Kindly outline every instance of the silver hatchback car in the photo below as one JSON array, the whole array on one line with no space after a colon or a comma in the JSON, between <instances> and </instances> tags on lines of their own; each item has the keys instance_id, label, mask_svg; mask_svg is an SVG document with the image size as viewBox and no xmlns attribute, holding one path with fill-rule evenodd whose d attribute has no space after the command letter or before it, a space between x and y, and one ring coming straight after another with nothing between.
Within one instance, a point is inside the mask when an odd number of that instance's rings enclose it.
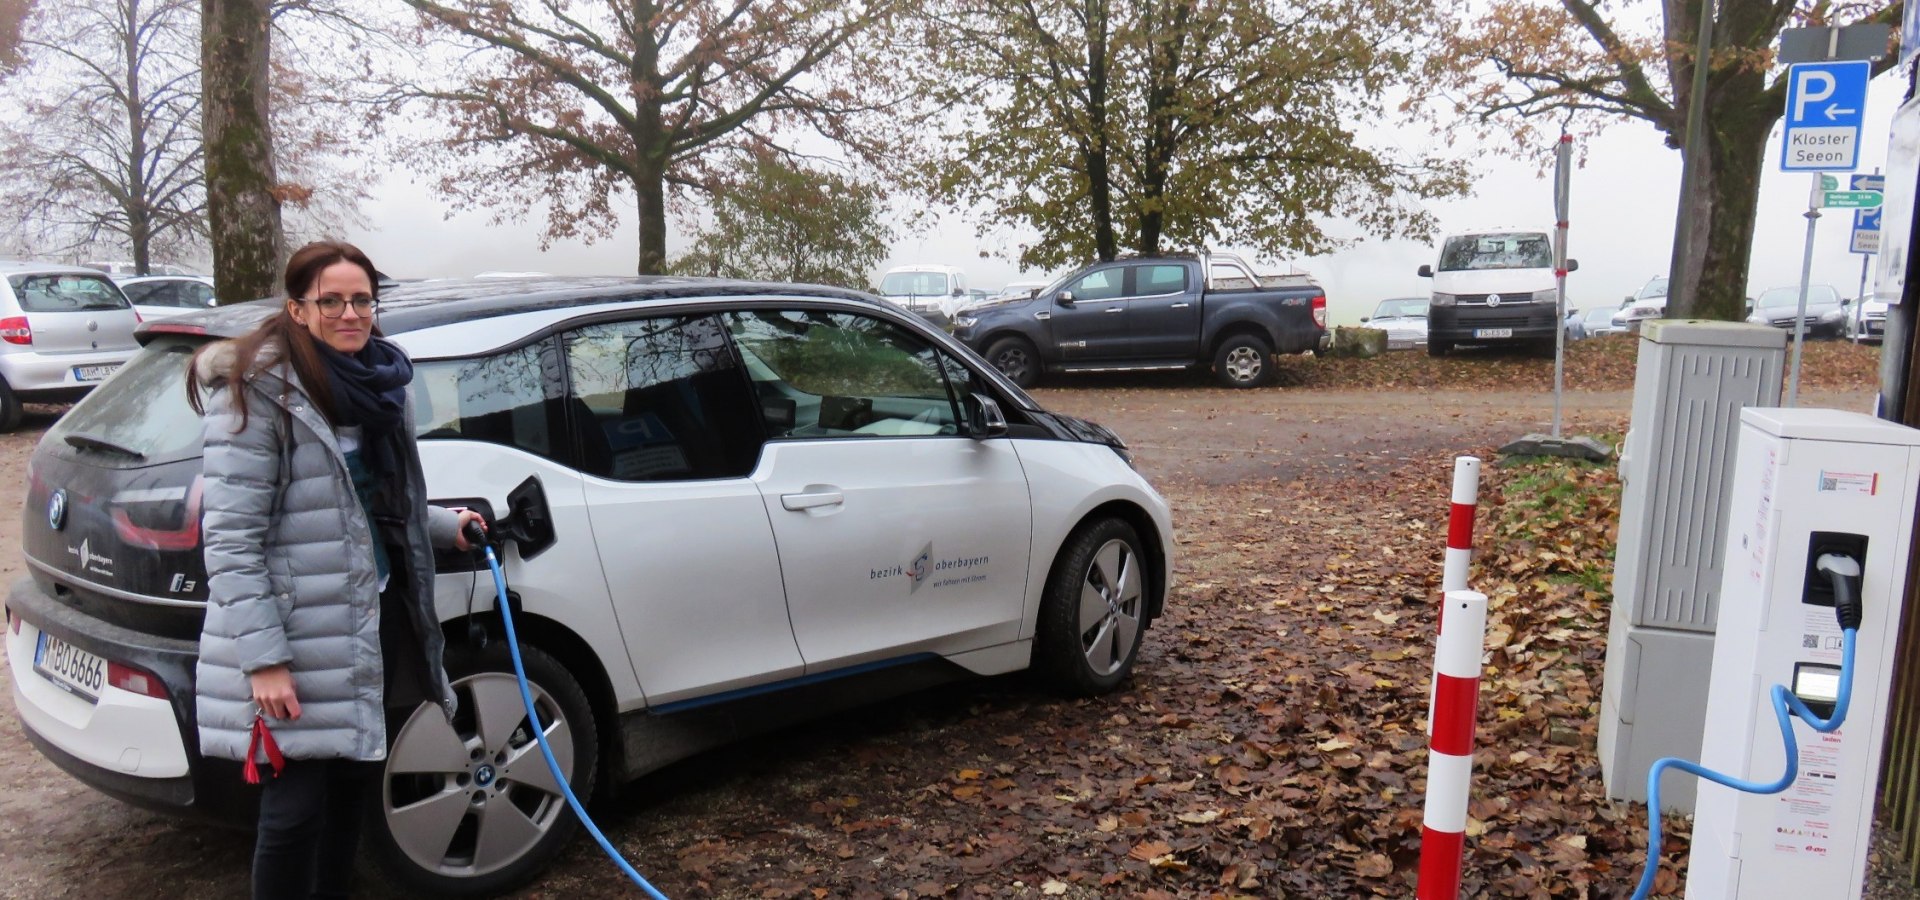
<instances>
[{"instance_id":1,"label":"silver hatchback car","mask_svg":"<svg viewBox=\"0 0 1920 900\"><path fill-rule=\"evenodd\" d=\"M140 318L122 291L108 276L94 269L32 262L0 261L0 430L15 428L23 417L22 402L69 402L79 399L119 368L139 347L133 335Z\"/></svg>"}]
</instances>

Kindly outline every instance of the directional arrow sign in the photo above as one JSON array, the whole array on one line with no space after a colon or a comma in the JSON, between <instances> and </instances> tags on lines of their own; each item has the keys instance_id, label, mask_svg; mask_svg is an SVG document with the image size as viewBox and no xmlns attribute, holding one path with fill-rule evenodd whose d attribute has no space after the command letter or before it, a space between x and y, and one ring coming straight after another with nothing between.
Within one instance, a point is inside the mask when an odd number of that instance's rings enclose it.
<instances>
[{"instance_id":1,"label":"directional arrow sign","mask_svg":"<svg viewBox=\"0 0 1920 900\"><path fill-rule=\"evenodd\" d=\"M1781 164L1782 171L1848 171L1857 168L1864 105L1871 64L1865 61L1798 64L1790 67Z\"/></svg>"},{"instance_id":2,"label":"directional arrow sign","mask_svg":"<svg viewBox=\"0 0 1920 900\"><path fill-rule=\"evenodd\" d=\"M1884 198L1880 192L1870 191L1824 191L1819 205L1824 208L1867 209L1880 207Z\"/></svg>"},{"instance_id":3,"label":"directional arrow sign","mask_svg":"<svg viewBox=\"0 0 1920 900\"><path fill-rule=\"evenodd\" d=\"M1850 177L1850 190L1862 190L1884 192L1885 188L1885 176L1880 174L1855 174ZM1830 187L1824 188L1828 190L1837 189L1837 183Z\"/></svg>"}]
</instances>

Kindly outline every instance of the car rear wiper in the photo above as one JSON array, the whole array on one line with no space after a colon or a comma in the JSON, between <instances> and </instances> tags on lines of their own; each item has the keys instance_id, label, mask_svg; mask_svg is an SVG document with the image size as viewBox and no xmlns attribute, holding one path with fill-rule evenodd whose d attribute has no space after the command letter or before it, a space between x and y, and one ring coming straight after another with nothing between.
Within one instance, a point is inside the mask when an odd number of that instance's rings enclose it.
<instances>
[{"instance_id":1,"label":"car rear wiper","mask_svg":"<svg viewBox=\"0 0 1920 900\"><path fill-rule=\"evenodd\" d=\"M81 432L70 432L64 438L69 445L79 449L99 450L121 454L136 460L145 460L145 454L97 436Z\"/></svg>"}]
</instances>

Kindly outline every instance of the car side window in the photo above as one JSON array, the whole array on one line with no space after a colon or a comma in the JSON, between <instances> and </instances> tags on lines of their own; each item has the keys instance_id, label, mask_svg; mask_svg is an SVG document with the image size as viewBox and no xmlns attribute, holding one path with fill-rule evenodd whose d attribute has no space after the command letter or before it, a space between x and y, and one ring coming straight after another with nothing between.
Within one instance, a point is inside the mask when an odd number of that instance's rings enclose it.
<instances>
[{"instance_id":1,"label":"car side window","mask_svg":"<svg viewBox=\"0 0 1920 900\"><path fill-rule=\"evenodd\" d=\"M583 472L621 481L660 481L743 477L752 471L764 440L751 391L728 339L726 327L716 316L650 318L586 326L563 336L568 375L568 413Z\"/></svg>"},{"instance_id":2,"label":"car side window","mask_svg":"<svg viewBox=\"0 0 1920 900\"><path fill-rule=\"evenodd\" d=\"M1133 267L1135 271L1136 286L1133 292L1135 296L1150 296L1180 293L1186 291L1187 269L1183 265L1143 265Z\"/></svg>"},{"instance_id":3,"label":"car side window","mask_svg":"<svg viewBox=\"0 0 1920 900\"><path fill-rule=\"evenodd\" d=\"M145 282L132 284L123 286L122 290L131 303L138 305L160 305L165 302L164 297L164 284L156 282Z\"/></svg>"},{"instance_id":4,"label":"car side window","mask_svg":"<svg viewBox=\"0 0 1920 900\"><path fill-rule=\"evenodd\" d=\"M769 438L797 438L954 435L960 433L960 415L939 350L910 331L880 319L862 315L811 310L754 310L726 314L727 323L748 373Z\"/></svg>"},{"instance_id":5,"label":"car side window","mask_svg":"<svg viewBox=\"0 0 1920 900\"><path fill-rule=\"evenodd\" d=\"M1124 288L1123 279L1125 269L1121 267L1114 267L1090 273L1076 281L1070 289L1076 300L1101 300L1114 299L1121 296Z\"/></svg>"},{"instance_id":6,"label":"car side window","mask_svg":"<svg viewBox=\"0 0 1920 900\"><path fill-rule=\"evenodd\" d=\"M200 282L182 282L179 286L179 292L177 298L181 307L188 309L201 309L213 306L214 292L212 287Z\"/></svg>"},{"instance_id":7,"label":"car side window","mask_svg":"<svg viewBox=\"0 0 1920 900\"><path fill-rule=\"evenodd\" d=\"M547 374L552 365L550 345L544 342L479 358L423 361L415 365L415 377L409 388L413 404L415 436L422 440L467 439L513 447L543 457L554 459L560 397L555 380Z\"/></svg>"}]
</instances>

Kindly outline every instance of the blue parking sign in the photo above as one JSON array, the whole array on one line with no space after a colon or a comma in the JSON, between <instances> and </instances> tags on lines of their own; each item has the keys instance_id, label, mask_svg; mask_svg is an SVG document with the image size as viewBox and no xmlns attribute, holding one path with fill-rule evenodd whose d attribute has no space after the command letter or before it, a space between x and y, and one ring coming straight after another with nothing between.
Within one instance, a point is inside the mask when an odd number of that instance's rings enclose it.
<instances>
[{"instance_id":1,"label":"blue parking sign","mask_svg":"<svg viewBox=\"0 0 1920 900\"><path fill-rule=\"evenodd\" d=\"M1865 60L1800 64L1791 66L1782 147L1782 171L1850 171L1858 167L1860 137L1871 64Z\"/></svg>"}]
</instances>

